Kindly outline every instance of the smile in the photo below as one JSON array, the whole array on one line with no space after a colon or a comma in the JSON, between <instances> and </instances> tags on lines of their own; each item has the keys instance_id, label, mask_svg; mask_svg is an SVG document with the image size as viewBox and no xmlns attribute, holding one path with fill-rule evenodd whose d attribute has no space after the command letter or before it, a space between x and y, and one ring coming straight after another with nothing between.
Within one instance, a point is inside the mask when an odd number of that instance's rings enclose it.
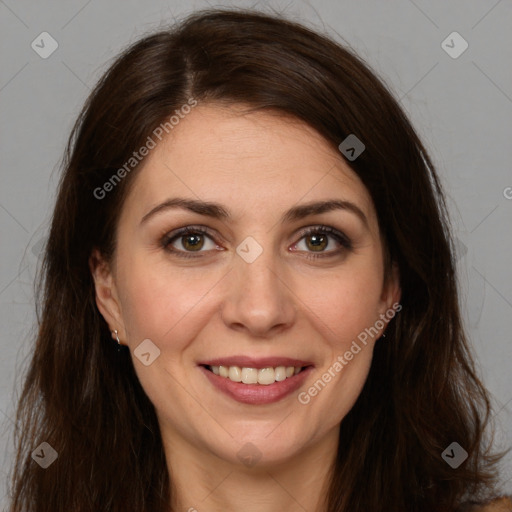
<instances>
[{"instance_id":1,"label":"smile","mask_svg":"<svg viewBox=\"0 0 512 512\"><path fill-rule=\"evenodd\" d=\"M301 387L313 369L313 365L299 366L286 365L272 366L267 365L256 368L249 366L202 364L198 366L214 389L239 402L252 405L261 405L273 403L281 400L295 392Z\"/></svg>"},{"instance_id":2,"label":"smile","mask_svg":"<svg viewBox=\"0 0 512 512\"><path fill-rule=\"evenodd\" d=\"M303 367L286 366L269 367L258 369L257 368L233 366L207 366L205 367L215 374L232 381L247 384L271 385L276 382L281 382L301 372Z\"/></svg>"}]
</instances>

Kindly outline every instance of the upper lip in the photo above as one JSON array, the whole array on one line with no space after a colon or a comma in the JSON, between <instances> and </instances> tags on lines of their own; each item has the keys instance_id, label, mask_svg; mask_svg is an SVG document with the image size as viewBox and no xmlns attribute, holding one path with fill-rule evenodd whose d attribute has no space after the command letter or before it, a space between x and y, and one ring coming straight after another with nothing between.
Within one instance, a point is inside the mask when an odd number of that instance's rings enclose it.
<instances>
[{"instance_id":1,"label":"upper lip","mask_svg":"<svg viewBox=\"0 0 512 512\"><path fill-rule=\"evenodd\" d=\"M274 356L276 357L269 357L257 358L246 356L231 356L229 357L222 357L199 362L198 365L221 366L236 366L240 367L261 369L261 368L282 366L289 367L291 366L298 367L312 366L312 362L293 358Z\"/></svg>"}]
</instances>

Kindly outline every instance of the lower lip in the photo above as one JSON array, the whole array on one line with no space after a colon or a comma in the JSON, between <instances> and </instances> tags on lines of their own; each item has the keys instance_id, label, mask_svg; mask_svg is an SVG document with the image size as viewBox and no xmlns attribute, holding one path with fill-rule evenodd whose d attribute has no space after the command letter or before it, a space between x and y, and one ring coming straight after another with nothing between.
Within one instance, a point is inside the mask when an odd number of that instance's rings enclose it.
<instances>
[{"instance_id":1,"label":"lower lip","mask_svg":"<svg viewBox=\"0 0 512 512\"><path fill-rule=\"evenodd\" d=\"M300 388L313 368L312 366L307 367L299 373L282 381L267 385L253 384L245 384L232 381L228 378L217 375L203 366L198 366L209 380L212 385L238 402L254 405L270 404L278 401L284 398Z\"/></svg>"}]
</instances>

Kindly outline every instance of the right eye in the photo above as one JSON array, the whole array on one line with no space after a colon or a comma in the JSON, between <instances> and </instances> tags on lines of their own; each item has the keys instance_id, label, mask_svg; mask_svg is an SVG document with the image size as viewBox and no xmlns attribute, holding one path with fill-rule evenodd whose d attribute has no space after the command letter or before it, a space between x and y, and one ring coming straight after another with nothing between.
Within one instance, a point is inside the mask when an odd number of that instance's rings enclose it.
<instances>
[{"instance_id":1,"label":"right eye","mask_svg":"<svg viewBox=\"0 0 512 512\"><path fill-rule=\"evenodd\" d=\"M200 255L194 255L189 253L197 253L206 252L210 250L214 250L219 247L214 240L208 229L202 226L189 226L179 229L167 234L163 237L161 241L163 248L179 257L191 258L189 257L200 257ZM206 241L212 245L204 250Z\"/></svg>"}]
</instances>

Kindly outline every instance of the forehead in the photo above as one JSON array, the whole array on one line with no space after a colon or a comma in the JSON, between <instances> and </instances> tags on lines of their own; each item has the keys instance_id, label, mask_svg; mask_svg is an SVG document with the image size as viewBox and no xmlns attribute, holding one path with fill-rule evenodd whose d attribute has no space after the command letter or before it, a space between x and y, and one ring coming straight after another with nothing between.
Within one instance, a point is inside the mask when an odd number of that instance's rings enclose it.
<instances>
[{"instance_id":1,"label":"forehead","mask_svg":"<svg viewBox=\"0 0 512 512\"><path fill-rule=\"evenodd\" d=\"M124 206L125 211L141 216L151 207L173 196L181 196L227 204L236 216L260 214L264 211L277 213L297 203L336 197L356 203L370 219L374 216L372 201L366 188L355 173L325 139L305 123L275 112L263 112L243 113L242 107L225 107L210 104L197 106L176 125L169 134L150 151L136 177Z\"/></svg>"}]
</instances>

